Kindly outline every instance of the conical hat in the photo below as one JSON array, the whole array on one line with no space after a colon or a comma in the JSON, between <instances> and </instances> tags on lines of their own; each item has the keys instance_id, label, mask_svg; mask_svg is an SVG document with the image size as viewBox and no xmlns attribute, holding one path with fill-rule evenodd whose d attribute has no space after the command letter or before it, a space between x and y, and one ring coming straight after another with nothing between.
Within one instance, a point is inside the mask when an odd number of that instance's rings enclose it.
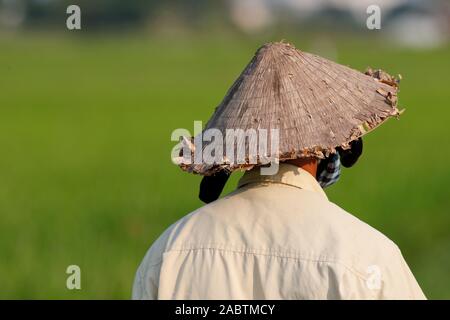
<instances>
[{"instance_id":1,"label":"conical hat","mask_svg":"<svg viewBox=\"0 0 450 320\"><path fill-rule=\"evenodd\" d=\"M304 157L322 158L336 151L336 147L348 148L351 141L360 137L391 117L400 115L397 106L397 80L380 70L375 72L369 70L365 74L315 55L298 50L290 44L282 42L266 44L259 48L253 58L232 86L206 125L205 130L213 128L219 129L225 135L226 129L279 129L278 157L280 161ZM241 168L247 169L255 166L248 164L231 164L225 159L213 165L180 165L184 170L205 175L224 169L231 171Z\"/></svg>"}]
</instances>

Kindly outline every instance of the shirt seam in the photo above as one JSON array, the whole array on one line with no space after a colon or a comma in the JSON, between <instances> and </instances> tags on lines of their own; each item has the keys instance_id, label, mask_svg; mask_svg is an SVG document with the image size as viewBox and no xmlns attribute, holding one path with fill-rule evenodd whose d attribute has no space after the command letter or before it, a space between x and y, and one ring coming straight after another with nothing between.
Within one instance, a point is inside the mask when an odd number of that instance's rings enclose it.
<instances>
[{"instance_id":1,"label":"shirt seam","mask_svg":"<svg viewBox=\"0 0 450 320\"><path fill-rule=\"evenodd\" d=\"M211 247L207 247L187 248L173 248L164 252L165 253L175 252L196 251L206 250L228 252L240 254L245 255L253 255L275 257L283 258L301 261L309 262L313 262L332 263L341 265L351 272L353 274L363 281L367 280L361 273L346 263L340 260L331 259L309 258L293 254L294 255L281 254L278 252L273 253L265 252L257 252L261 250L242 250L226 248ZM153 267L163 263L161 257L160 260L149 265L149 267Z\"/></svg>"}]
</instances>

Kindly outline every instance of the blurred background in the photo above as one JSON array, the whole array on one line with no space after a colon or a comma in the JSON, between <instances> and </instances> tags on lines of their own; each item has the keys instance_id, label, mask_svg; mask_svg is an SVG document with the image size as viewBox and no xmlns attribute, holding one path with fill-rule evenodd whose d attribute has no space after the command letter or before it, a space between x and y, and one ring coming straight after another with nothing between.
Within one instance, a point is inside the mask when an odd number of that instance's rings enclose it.
<instances>
[{"instance_id":1,"label":"blurred background","mask_svg":"<svg viewBox=\"0 0 450 320\"><path fill-rule=\"evenodd\" d=\"M365 138L365 152L357 166L343 172L340 182L326 190L331 200L382 232L397 243L428 298L450 299L450 169L448 165L450 80L450 1L378 0L165 0L120 0L0 0L0 298L129 299L136 269L151 243L173 222L203 204L197 199L200 177L185 173L171 163L170 152L175 143L169 139L175 128L193 129L193 120L206 121L258 47L265 42L285 39L303 50L315 53L362 71L369 66L403 76L398 103L407 110L399 120L391 120ZM81 267L81 290L68 290L66 268L73 263ZM81 30L68 30L66 9L71 3L81 7ZM366 8L373 3L381 8L381 30L368 30ZM227 186L227 193L235 187L239 174L234 174Z\"/></svg>"}]
</instances>

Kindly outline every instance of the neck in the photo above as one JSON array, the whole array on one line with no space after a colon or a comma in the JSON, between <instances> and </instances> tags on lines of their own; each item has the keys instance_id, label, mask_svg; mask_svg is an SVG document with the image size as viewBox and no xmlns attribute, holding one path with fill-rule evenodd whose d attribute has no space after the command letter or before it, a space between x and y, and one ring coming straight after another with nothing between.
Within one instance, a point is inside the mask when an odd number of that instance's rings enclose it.
<instances>
[{"instance_id":1,"label":"neck","mask_svg":"<svg viewBox=\"0 0 450 320\"><path fill-rule=\"evenodd\" d=\"M286 161L286 163L297 166L298 167L308 172L309 173L315 178L317 173L317 168L318 162L317 164L317 159L313 158L300 158L298 159L294 159Z\"/></svg>"}]
</instances>

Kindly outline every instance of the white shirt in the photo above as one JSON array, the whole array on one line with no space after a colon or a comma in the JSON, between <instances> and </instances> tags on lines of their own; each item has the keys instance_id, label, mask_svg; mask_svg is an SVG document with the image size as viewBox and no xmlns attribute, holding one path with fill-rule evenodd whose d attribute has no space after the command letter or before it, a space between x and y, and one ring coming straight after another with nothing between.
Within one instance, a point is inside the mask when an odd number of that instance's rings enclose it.
<instances>
[{"instance_id":1,"label":"white shirt","mask_svg":"<svg viewBox=\"0 0 450 320\"><path fill-rule=\"evenodd\" d=\"M244 174L236 191L187 215L168 228L150 248L137 271L133 291L133 299L426 299L396 245L382 234L329 201L314 177L307 172L293 165L281 164L277 175L261 177L257 168Z\"/></svg>"}]
</instances>

